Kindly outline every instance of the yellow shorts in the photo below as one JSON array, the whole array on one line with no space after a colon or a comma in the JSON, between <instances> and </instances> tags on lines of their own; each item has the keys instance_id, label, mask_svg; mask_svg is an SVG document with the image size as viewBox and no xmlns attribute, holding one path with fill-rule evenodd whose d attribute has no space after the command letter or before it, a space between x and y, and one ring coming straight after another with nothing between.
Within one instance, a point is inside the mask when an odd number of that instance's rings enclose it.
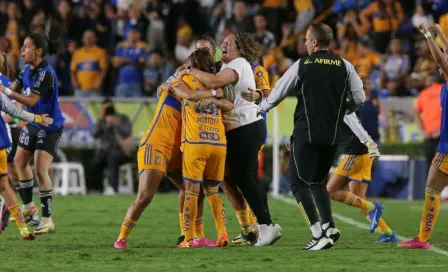
<instances>
[{"instance_id":1,"label":"yellow shorts","mask_svg":"<svg viewBox=\"0 0 448 272\"><path fill-rule=\"evenodd\" d=\"M439 170L440 171L446 174L448 174L448 158L447 153L443 153L437 152L434 157L432 161L432 166Z\"/></svg>"},{"instance_id":2,"label":"yellow shorts","mask_svg":"<svg viewBox=\"0 0 448 272\"><path fill-rule=\"evenodd\" d=\"M160 145L147 143L146 145L140 146L137 153L138 171L139 175L145 170L157 170L161 171L165 173L176 171L181 169L182 165L182 154L179 147L170 148Z\"/></svg>"},{"instance_id":3,"label":"yellow shorts","mask_svg":"<svg viewBox=\"0 0 448 272\"><path fill-rule=\"evenodd\" d=\"M201 183L205 179L211 181L222 182L224 178L226 154L226 146L220 146L196 144L185 144L183 156L182 171L184 181L188 181L196 183Z\"/></svg>"},{"instance_id":4,"label":"yellow shorts","mask_svg":"<svg viewBox=\"0 0 448 272\"><path fill-rule=\"evenodd\" d=\"M6 149L1 149L0 152L0 177L2 177L8 175L7 158L7 156Z\"/></svg>"},{"instance_id":5,"label":"yellow shorts","mask_svg":"<svg viewBox=\"0 0 448 272\"><path fill-rule=\"evenodd\" d=\"M371 183L371 170L373 163L371 158L366 154L364 155L344 155L343 159L340 162L338 166L335 170L335 174L337 174L345 177L352 181L364 182Z\"/></svg>"}]
</instances>

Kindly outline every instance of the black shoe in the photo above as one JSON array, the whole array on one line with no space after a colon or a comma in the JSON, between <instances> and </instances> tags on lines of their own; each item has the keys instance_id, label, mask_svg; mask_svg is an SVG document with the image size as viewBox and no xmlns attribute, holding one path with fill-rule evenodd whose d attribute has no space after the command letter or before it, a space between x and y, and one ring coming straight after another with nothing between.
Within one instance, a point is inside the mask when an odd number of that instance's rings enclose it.
<instances>
[{"instance_id":1,"label":"black shoe","mask_svg":"<svg viewBox=\"0 0 448 272\"><path fill-rule=\"evenodd\" d=\"M176 243L176 247L177 246L183 242L185 238L184 234L183 236L182 234L178 239Z\"/></svg>"},{"instance_id":2,"label":"black shoe","mask_svg":"<svg viewBox=\"0 0 448 272\"><path fill-rule=\"evenodd\" d=\"M251 243L253 245L255 245L258 239L258 236L252 231L251 231L246 235L241 232L241 235L243 238L244 239Z\"/></svg>"},{"instance_id":3,"label":"black shoe","mask_svg":"<svg viewBox=\"0 0 448 272\"><path fill-rule=\"evenodd\" d=\"M334 243L338 241L340 237L340 233L339 229L338 229L334 227L330 227L325 230L322 231L326 234L326 236L331 239L332 239Z\"/></svg>"},{"instance_id":4,"label":"black shoe","mask_svg":"<svg viewBox=\"0 0 448 272\"><path fill-rule=\"evenodd\" d=\"M329 238L323 233L321 237L319 238L314 238L302 249L305 250L322 250L331 248L334 244L333 240L330 238Z\"/></svg>"}]
</instances>

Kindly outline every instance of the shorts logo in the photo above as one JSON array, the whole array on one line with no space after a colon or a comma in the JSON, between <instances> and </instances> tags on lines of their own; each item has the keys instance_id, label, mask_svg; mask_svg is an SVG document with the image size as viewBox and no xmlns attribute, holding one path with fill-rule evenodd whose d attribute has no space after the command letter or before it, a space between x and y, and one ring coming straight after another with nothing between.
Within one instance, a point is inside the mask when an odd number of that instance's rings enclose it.
<instances>
[{"instance_id":1,"label":"shorts logo","mask_svg":"<svg viewBox=\"0 0 448 272\"><path fill-rule=\"evenodd\" d=\"M40 138L45 138L46 137L46 133L45 130L39 130L37 134L37 137Z\"/></svg>"},{"instance_id":2,"label":"shorts logo","mask_svg":"<svg viewBox=\"0 0 448 272\"><path fill-rule=\"evenodd\" d=\"M155 156L155 165L160 165L161 164L161 160L160 156Z\"/></svg>"}]
</instances>

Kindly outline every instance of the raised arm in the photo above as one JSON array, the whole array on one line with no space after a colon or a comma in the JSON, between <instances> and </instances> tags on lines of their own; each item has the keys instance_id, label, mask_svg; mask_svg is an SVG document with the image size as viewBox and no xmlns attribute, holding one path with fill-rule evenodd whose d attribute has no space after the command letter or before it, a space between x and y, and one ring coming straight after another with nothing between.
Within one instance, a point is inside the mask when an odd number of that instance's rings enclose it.
<instances>
[{"instance_id":1,"label":"raised arm","mask_svg":"<svg viewBox=\"0 0 448 272\"><path fill-rule=\"evenodd\" d=\"M435 24L434 26L430 26L430 29L436 33L438 37L440 37L442 45L444 55L448 55L448 40L444 34L439 24Z\"/></svg>"},{"instance_id":2,"label":"raised arm","mask_svg":"<svg viewBox=\"0 0 448 272\"><path fill-rule=\"evenodd\" d=\"M444 74L444 75L448 75L448 62L446 58L433 38L432 34L431 34L429 26L423 24L419 29L425 37L427 41L432 55L434 59Z\"/></svg>"},{"instance_id":3,"label":"raised arm","mask_svg":"<svg viewBox=\"0 0 448 272\"><path fill-rule=\"evenodd\" d=\"M298 86L299 82L298 72L300 59L299 59L289 68L279 80L270 94L267 98L263 99L259 106L262 112L267 112L271 109L277 106L280 102L284 100L286 96L294 90L294 88Z\"/></svg>"}]
</instances>

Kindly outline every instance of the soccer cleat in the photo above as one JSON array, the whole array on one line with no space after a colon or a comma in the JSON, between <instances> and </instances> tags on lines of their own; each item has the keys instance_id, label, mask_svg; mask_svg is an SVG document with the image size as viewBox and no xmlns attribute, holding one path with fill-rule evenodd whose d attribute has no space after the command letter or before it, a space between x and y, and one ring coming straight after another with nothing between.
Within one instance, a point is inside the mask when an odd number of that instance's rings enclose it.
<instances>
[{"instance_id":1,"label":"soccer cleat","mask_svg":"<svg viewBox=\"0 0 448 272\"><path fill-rule=\"evenodd\" d=\"M424 242L420 241L418 237L415 237L415 238L411 240L406 242L404 241L399 242L396 244L400 247L402 247L410 249L424 249L426 250L430 248L430 244L428 240L428 242Z\"/></svg>"},{"instance_id":2,"label":"soccer cleat","mask_svg":"<svg viewBox=\"0 0 448 272\"><path fill-rule=\"evenodd\" d=\"M189 240L191 241L184 241L180 243L177 247L182 248L187 248L194 247L193 242L193 240Z\"/></svg>"},{"instance_id":3,"label":"soccer cleat","mask_svg":"<svg viewBox=\"0 0 448 272\"><path fill-rule=\"evenodd\" d=\"M368 213L369 216L371 220L370 229L369 228L370 233L373 233L378 225L379 221L380 217L381 218L383 210L383 205L375 202L374 205L375 205L375 209L369 212Z\"/></svg>"},{"instance_id":4,"label":"soccer cleat","mask_svg":"<svg viewBox=\"0 0 448 272\"><path fill-rule=\"evenodd\" d=\"M30 209L26 209L25 207L22 209L26 224L30 226L38 226L40 222L39 217L38 215L39 211L36 205L33 205Z\"/></svg>"},{"instance_id":5,"label":"soccer cleat","mask_svg":"<svg viewBox=\"0 0 448 272\"><path fill-rule=\"evenodd\" d=\"M195 239L192 242L192 246L195 247L215 247L216 245L216 243L212 240L206 237L201 237L203 238Z\"/></svg>"},{"instance_id":6,"label":"soccer cleat","mask_svg":"<svg viewBox=\"0 0 448 272\"><path fill-rule=\"evenodd\" d=\"M251 243L245 239L242 234L241 232L239 235L232 239L231 243L235 245L248 245Z\"/></svg>"},{"instance_id":7,"label":"soccer cleat","mask_svg":"<svg viewBox=\"0 0 448 272\"><path fill-rule=\"evenodd\" d=\"M118 240L114 242L114 248L119 249L126 249L127 247L127 240L123 239L116 239Z\"/></svg>"},{"instance_id":8,"label":"soccer cleat","mask_svg":"<svg viewBox=\"0 0 448 272\"><path fill-rule=\"evenodd\" d=\"M254 230L253 232L252 230L246 235L245 236L242 232L236 237L232 240L232 244L237 245L255 245L258 239L258 237Z\"/></svg>"},{"instance_id":9,"label":"soccer cleat","mask_svg":"<svg viewBox=\"0 0 448 272\"><path fill-rule=\"evenodd\" d=\"M33 240L35 239L35 235L30 232L27 227L21 227L23 228L19 228L19 231L21 236L23 240Z\"/></svg>"},{"instance_id":10,"label":"soccer cleat","mask_svg":"<svg viewBox=\"0 0 448 272\"><path fill-rule=\"evenodd\" d=\"M263 224L259 225L259 233L257 241L254 246L259 246L272 245L280 239L282 235L281 234L281 226L275 223L273 223L269 225Z\"/></svg>"},{"instance_id":11,"label":"soccer cleat","mask_svg":"<svg viewBox=\"0 0 448 272\"><path fill-rule=\"evenodd\" d=\"M40 222L37 228L34 230L34 234L37 235L41 235L46 234L52 232L56 231L55 230L54 224L51 218L52 217L48 218L43 217Z\"/></svg>"},{"instance_id":12,"label":"soccer cleat","mask_svg":"<svg viewBox=\"0 0 448 272\"><path fill-rule=\"evenodd\" d=\"M229 241L228 235L226 234L222 234L220 235L219 235L216 241L216 247L226 247L228 245Z\"/></svg>"},{"instance_id":13,"label":"soccer cleat","mask_svg":"<svg viewBox=\"0 0 448 272\"><path fill-rule=\"evenodd\" d=\"M389 243L387 242L396 243L398 241L397 237L394 231L391 235L384 234L380 235L380 236L376 242L379 243Z\"/></svg>"},{"instance_id":14,"label":"soccer cleat","mask_svg":"<svg viewBox=\"0 0 448 272\"><path fill-rule=\"evenodd\" d=\"M330 238L328 238L325 234L321 234L323 235L319 238L314 238L302 249L307 250L313 250L313 251L329 249L330 248L334 245L334 241Z\"/></svg>"},{"instance_id":15,"label":"soccer cleat","mask_svg":"<svg viewBox=\"0 0 448 272\"><path fill-rule=\"evenodd\" d=\"M335 228L330 228L330 227L323 231L326 235L326 236L332 240L333 240L334 243L339 240L340 236L340 232L339 229Z\"/></svg>"},{"instance_id":16,"label":"soccer cleat","mask_svg":"<svg viewBox=\"0 0 448 272\"><path fill-rule=\"evenodd\" d=\"M182 235L177 239L176 246L180 245L183 241L184 241L185 237L186 236Z\"/></svg>"}]
</instances>

